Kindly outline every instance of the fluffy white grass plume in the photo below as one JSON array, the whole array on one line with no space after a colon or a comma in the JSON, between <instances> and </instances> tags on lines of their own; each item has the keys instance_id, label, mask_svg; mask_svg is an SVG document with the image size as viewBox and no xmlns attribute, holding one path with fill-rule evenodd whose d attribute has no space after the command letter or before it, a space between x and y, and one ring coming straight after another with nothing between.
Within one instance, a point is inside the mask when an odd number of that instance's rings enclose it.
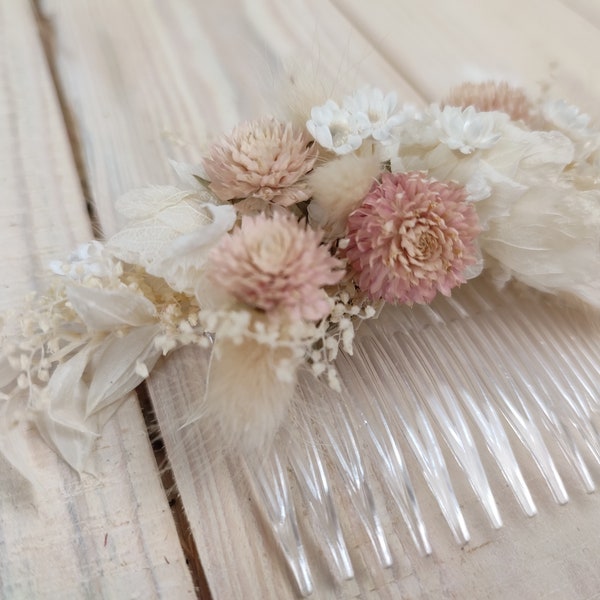
<instances>
[{"instance_id":1,"label":"fluffy white grass plume","mask_svg":"<svg viewBox=\"0 0 600 600\"><path fill-rule=\"evenodd\" d=\"M310 225L322 228L329 240L343 235L347 218L352 211L359 206L382 169L377 155L369 155L361 156L350 154L328 162L314 170L308 177L308 182L313 194L308 210Z\"/></svg>"},{"instance_id":2,"label":"fluffy white grass plume","mask_svg":"<svg viewBox=\"0 0 600 600\"><path fill-rule=\"evenodd\" d=\"M490 221L489 229L481 236L481 243L486 252L499 261L505 279L513 277L530 286L548 292L567 292L600 309L600 190L580 191L562 184L536 187L528 190L513 204L508 214Z\"/></svg>"},{"instance_id":3,"label":"fluffy white grass plume","mask_svg":"<svg viewBox=\"0 0 600 600\"><path fill-rule=\"evenodd\" d=\"M344 82L339 79L332 78L331 74L326 72L315 63L303 58L302 61L294 61L282 66L276 82L276 91L278 111L277 116L292 123L297 127L304 128L307 121L310 117L311 109L324 103L327 99L340 100L348 91Z\"/></svg>"},{"instance_id":4,"label":"fluffy white grass plume","mask_svg":"<svg viewBox=\"0 0 600 600\"><path fill-rule=\"evenodd\" d=\"M248 337L241 339L217 336L214 346L209 369L206 395L199 415L207 425L214 427L212 434L218 436L224 447L237 448L254 452L267 446L283 421L293 396L296 382L295 375L296 368L301 358L294 358L292 350L285 347L273 347Z\"/></svg>"}]
</instances>

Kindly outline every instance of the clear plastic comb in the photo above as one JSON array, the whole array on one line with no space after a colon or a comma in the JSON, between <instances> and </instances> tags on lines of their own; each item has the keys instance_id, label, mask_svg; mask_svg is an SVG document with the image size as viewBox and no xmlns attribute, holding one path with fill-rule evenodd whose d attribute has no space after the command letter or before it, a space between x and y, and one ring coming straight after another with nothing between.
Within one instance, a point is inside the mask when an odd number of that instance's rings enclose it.
<instances>
[{"instance_id":1,"label":"clear plastic comb","mask_svg":"<svg viewBox=\"0 0 600 600\"><path fill-rule=\"evenodd\" d=\"M495 498L489 467L498 469L525 515L534 516L537 510L520 464L528 455L541 474L553 499L561 505L570 498L553 456L561 452L587 493L596 489L589 465L600 460L600 440L595 424L600 384L600 329L596 316L553 304L550 300L509 289L498 292L487 281L475 281L447 299L410 309L387 307L379 318L361 325L353 357L341 356L337 364L344 391L339 396L309 376L301 377L298 393L300 398L266 461L247 463L247 476L301 595L308 596L315 590L303 535L316 541L334 579L340 581L355 576L344 533L355 527L363 527L379 566L387 569L397 558L390 549L382 517L385 510L389 519L401 518L419 554L430 554L436 542L425 520L414 480L424 480L457 544L470 542L469 515L464 514L452 481L457 467L463 472L493 528L502 527L502 508ZM386 504L377 503L373 488L382 489ZM486 452L494 461L481 460ZM307 515L301 525L298 515Z\"/></svg>"}]
</instances>

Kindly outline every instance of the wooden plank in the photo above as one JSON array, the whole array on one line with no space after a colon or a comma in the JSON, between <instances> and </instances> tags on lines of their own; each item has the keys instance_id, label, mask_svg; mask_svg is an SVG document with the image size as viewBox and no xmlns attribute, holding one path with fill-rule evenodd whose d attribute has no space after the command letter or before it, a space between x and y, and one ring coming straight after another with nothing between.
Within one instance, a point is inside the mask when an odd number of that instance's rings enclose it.
<instances>
[{"instance_id":1,"label":"wooden plank","mask_svg":"<svg viewBox=\"0 0 600 600\"><path fill-rule=\"evenodd\" d=\"M342 13L360 28L373 45L428 100L438 100L453 86L468 78L489 75L522 84L535 93L543 89L554 95L582 103L585 110L595 115L600 114L594 99L600 95L600 65L593 59L598 47L598 29L559 0L542 0L498 2L490 0L474 3L461 2L457 4L438 0L414 3L408 1L378 0L376 13L371 5L357 0L332 0ZM373 17L384 13L386 20Z\"/></svg>"},{"instance_id":2,"label":"wooden plank","mask_svg":"<svg viewBox=\"0 0 600 600\"><path fill-rule=\"evenodd\" d=\"M39 477L40 488L33 489L3 462L0 466L0 598L55 598L194 597L194 590L157 469L142 416L136 403L129 400L106 430L92 463L97 475L78 478L34 435L28 436ZM2 205L0 209L0 237L2 245L0 308L17 307L22 295L44 285L44 267L49 259L66 255L78 243L91 238L92 232L56 94L41 44L38 27L30 4L3 0L0 4L0 181L2 185Z\"/></svg>"},{"instance_id":3,"label":"wooden plank","mask_svg":"<svg viewBox=\"0 0 600 600\"><path fill-rule=\"evenodd\" d=\"M572 10L588 22L598 28L600 28L600 5L594 0L561 0L565 6Z\"/></svg>"},{"instance_id":4,"label":"wooden plank","mask_svg":"<svg viewBox=\"0 0 600 600\"><path fill-rule=\"evenodd\" d=\"M111 232L117 221L111 205L118 194L132 186L173 180L168 170L168 158L198 159L208 134L229 128L243 116L265 112L263 83L279 58L299 47L311 58L316 30L323 69L334 77L338 69L351 72L349 77L369 74L389 81L395 74L329 4L311 3L311 11L301 2L256 2L246 5L230 0L213 4L210 11L193 1L169 5L144 2L63 3L47 1L43 10L54 23L60 40L58 66L63 86L77 117L91 190L104 231ZM207 451L197 439L187 440L183 453L179 425L187 407L181 401L198 396L197 363L187 355L167 361L149 385L176 479L214 597L293 597L295 592L270 538L265 535L238 477L225 465L207 465ZM400 79L399 86L408 100L417 97ZM337 56L338 39L351 46Z\"/></svg>"},{"instance_id":5,"label":"wooden plank","mask_svg":"<svg viewBox=\"0 0 600 600\"><path fill-rule=\"evenodd\" d=\"M110 232L117 222L111 207L115 195L133 185L164 182L172 178L167 169L167 157L197 159L207 133L231 126L241 115L255 114L264 104L256 64L262 62L271 67L280 53L291 51L303 57L322 44L321 60L334 74L341 61L336 57L357 49L362 59L348 59L365 78L379 85L400 90L407 101L416 99L411 86L431 99L461 76L455 67L477 57L484 68L507 70L518 78L550 76L551 68L538 72L522 58L527 38L523 24L512 39L507 31L521 6L513 1L486 13L465 0L444 8L441 3L392 2L337 4L338 10L328 2L222 1L208 8L190 0L170 4L139 1L68 4L50 0L43 5L60 32L59 71L83 136L87 172L105 231ZM386 522L397 563L390 571L372 571L365 538L352 530L349 540L360 577L336 588L320 565L314 570L321 597L507 597L533 598L547 596L585 598L591 596L597 583L591 557L598 552L593 538L600 495L577 494L566 509L555 506L538 479L535 491L542 517L526 522L498 481L506 528L493 533L465 484L460 489L473 533L473 543L462 551L453 544L430 497L422 508L438 529L434 558L417 558L401 523ZM294 597L287 573L235 468L210 461L210 449L197 437L182 438L179 428L188 404L202 393L202 353L188 350L166 361L150 379L150 390L176 479L214 597ZM565 53L556 81L581 79L590 65L578 67L569 63L578 52L589 49L590 37L585 25L566 10L565 22L579 24L562 43L578 47ZM496 62L491 53L480 52L484 41L494 33L511 41L506 57ZM544 47L531 58L535 66L549 59ZM557 8L552 16L553 27L562 20ZM588 530L584 545L579 544L580 531ZM365 44L363 32L374 42ZM344 15L357 25L352 29Z\"/></svg>"}]
</instances>

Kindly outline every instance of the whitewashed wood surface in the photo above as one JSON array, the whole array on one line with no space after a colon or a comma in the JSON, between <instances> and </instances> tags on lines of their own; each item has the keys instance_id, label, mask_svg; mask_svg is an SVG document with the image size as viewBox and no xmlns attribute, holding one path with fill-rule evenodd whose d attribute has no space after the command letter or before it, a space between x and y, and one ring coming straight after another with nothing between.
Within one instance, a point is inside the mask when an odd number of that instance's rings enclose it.
<instances>
[{"instance_id":1,"label":"whitewashed wood surface","mask_svg":"<svg viewBox=\"0 0 600 600\"><path fill-rule=\"evenodd\" d=\"M396 90L403 101L432 101L465 77L487 73L527 85L533 95L546 88L600 117L600 10L595 0L423 0L172 0L0 0L0 253L0 307L18 306L20 296L43 285L43 265L99 231L109 235L119 224L113 208L116 196L134 186L174 181L167 159L198 160L208 138L241 119L267 111L274 94L273 75L279 60L292 56L334 76ZM149 390L192 535L179 537L137 400L132 395L107 428L98 445L96 477L77 478L41 444L35 449L42 487L33 492L5 464L0 464L0 597L5 599L54 598L166 598L211 597L218 599L296 597L286 569L239 478L224 464L209 466L200 439L178 444L178 424L186 399L202 392L196 352L186 352L162 362L149 381ZM505 526L492 532L471 495L463 503L474 539L465 549L455 546L431 502L423 510L439 523L432 557L419 558L399 521L388 522L395 564L390 570L377 570L359 533L349 535L357 580L337 586L317 567L317 598L546 598L587 600L600 597L600 494L586 495L566 470L572 501L557 507L531 470L530 476L540 515L526 519L500 481L495 482ZM197 552L210 590L200 584L196 564L186 565ZM86 200L93 202L93 220L86 209Z\"/></svg>"}]
</instances>

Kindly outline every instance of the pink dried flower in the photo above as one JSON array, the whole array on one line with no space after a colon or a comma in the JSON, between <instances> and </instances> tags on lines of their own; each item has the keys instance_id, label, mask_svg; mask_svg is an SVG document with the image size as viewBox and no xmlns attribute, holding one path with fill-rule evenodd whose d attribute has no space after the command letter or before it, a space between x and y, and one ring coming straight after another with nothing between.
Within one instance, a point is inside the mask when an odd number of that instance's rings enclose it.
<instances>
[{"instance_id":1,"label":"pink dried flower","mask_svg":"<svg viewBox=\"0 0 600 600\"><path fill-rule=\"evenodd\" d=\"M445 183L426 178L422 172L383 174L380 182L375 183L359 208L352 212L348 219L348 245L346 254L352 268L356 274L358 286L374 300L382 299L394 303L429 303L438 292L449 295L452 288L465 282L465 268L477 262L477 249L476 238L480 231L476 212L472 204L467 202L464 188L454 183Z\"/></svg>"},{"instance_id":2,"label":"pink dried flower","mask_svg":"<svg viewBox=\"0 0 600 600\"><path fill-rule=\"evenodd\" d=\"M282 314L290 317L316 321L326 316L331 308L327 293L323 290L323 286L336 284L343 276L342 263L331 255L326 247L321 244L322 232L308 228L291 216L275 213L271 218L261 215L244 218L239 228L224 237L211 253L209 277L216 284L221 286L239 301L270 314Z\"/></svg>"},{"instance_id":3,"label":"pink dried flower","mask_svg":"<svg viewBox=\"0 0 600 600\"><path fill-rule=\"evenodd\" d=\"M313 167L317 154L314 145L310 145L310 139L306 133L289 123L282 123L272 118L264 118L259 120L243 123L234 129L230 136L225 136L213 146L208 157L204 159L204 166L208 177L211 181L210 188L223 201L253 197L284 206L288 206L308 199L310 195L302 178Z\"/></svg>"},{"instance_id":4,"label":"pink dried flower","mask_svg":"<svg viewBox=\"0 0 600 600\"><path fill-rule=\"evenodd\" d=\"M514 120L522 120L527 122L531 119L532 105L524 91L520 88L514 87L505 82L488 81L481 83L474 83L466 82L452 89L443 104L447 105L464 107L473 106L480 111L498 111L506 113Z\"/></svg>"}]
</instances>

